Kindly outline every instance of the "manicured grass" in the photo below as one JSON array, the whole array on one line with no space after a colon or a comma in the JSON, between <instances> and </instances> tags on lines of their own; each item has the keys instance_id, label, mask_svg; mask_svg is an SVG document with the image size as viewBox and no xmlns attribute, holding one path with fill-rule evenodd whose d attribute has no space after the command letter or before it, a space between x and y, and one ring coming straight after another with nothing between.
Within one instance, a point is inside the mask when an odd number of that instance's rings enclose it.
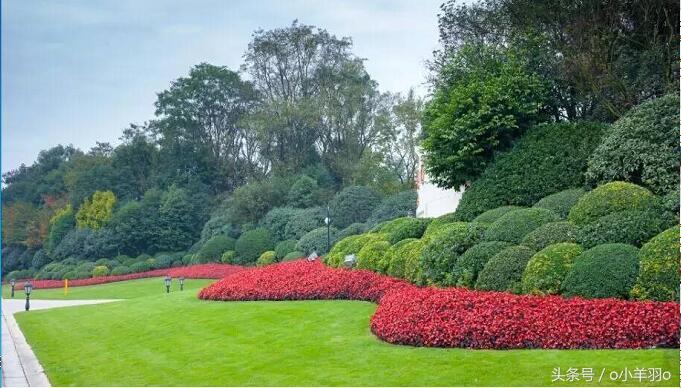
<instances>
[{"instance_id":1,"label":"manicured grass","mask_svg":"<svg viewBox=\"0 0 681 388\"><path fill-rule=\"evenodd\" d=\"M311 386L415 386L490 385L553 386L551 375L553 368L593 368L597 375L603 367L607 369L606 376L613 370L656 367L673 372L673 380L659 385L678 386L678 349L600 351L560 350L483 351L479 350L419 348L391 345L377 340L369 330L369 319L376 306L370 303L353 301L239 302L214 302L197 300L194 292L176 292L101 305L85 306L18 313L16 317L29 342L41 361L53 385L126 386L168 385L173 386ZM589 385L615 385L607 380ZM629 380L629 385L646 385ZM564 382L568 386L587 384Z\"/></svg>"},{"instance_id":2,"label":"manicured grass","mask_svg":"<svg viewBox=\"0 0 681 388\"><path fill-rule=\"evenodd\" d=\"M125 299L162 294L166 292L163 278L149 278L110 283L98 285L77 287L69 287L68 294L64 295L64 288L54 289L34 289L31 295L31 299ZM190 292L194 297L200 288L215 281L208 279L186 279L184 283L184 292ZM11 291L9 285L2 285L2 298L10 298ZM179 282L173 278L171 292L179 292ZM24 299L25 295L23 290L15 290L15 299Z\"/></svg>"}]
</instances>

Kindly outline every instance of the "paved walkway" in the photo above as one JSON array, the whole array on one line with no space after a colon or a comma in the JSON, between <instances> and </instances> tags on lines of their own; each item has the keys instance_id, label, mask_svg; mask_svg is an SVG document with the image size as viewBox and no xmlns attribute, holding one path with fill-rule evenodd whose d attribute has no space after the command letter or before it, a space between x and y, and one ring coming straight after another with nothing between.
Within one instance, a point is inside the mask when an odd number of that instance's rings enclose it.
<instances>
[{"instance_id":1,"label":"paved walkway","mask_svg":"<svg viewBox=\"0 0 681 388\"><path fill-rule=\"evenodd\" d=\"M6 299L2 298L2 309L2 387L49 387L50 383L42 367L18 326L12 314L25 310L25 299ZM31 300L31 310L46 309L51 308L112 302L117 300Z\"/></svg>"}]
</instances>

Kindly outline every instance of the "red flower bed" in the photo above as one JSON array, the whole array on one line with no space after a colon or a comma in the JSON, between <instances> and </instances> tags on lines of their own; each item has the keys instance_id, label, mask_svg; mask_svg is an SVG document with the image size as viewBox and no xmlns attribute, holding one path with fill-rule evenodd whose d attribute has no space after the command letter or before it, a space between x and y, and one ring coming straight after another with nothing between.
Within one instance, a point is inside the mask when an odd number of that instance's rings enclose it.
<instances>
[{"instance_id":1,"label":"red flower bed","mask_svg":"<svg viewBox=\"0 0 681 388\"><path fill-rule=\"evenodd\" d=\"M363 300L377 302L385 292L392 289L413 288L410 284L404 281L377 274L367 270L349 270L329 268L317 261L309 262L305 260L298 260L253 269L235 274L206 287L199 293L199 298L215 300L292 300L325 299L342 299Z\"/></svg>"},{"instance_id":2,"label":"red flower bed","mask_svg":"<svg viewBox=\"0 0 681 388\"><path fill-rule=\"evenodd\" d=\"M244 270L244 267L227 264L200 264L184 267L178 267L154 270L124 275L116 275L82 279L69 280L69 287L85 286L130 280L145 278L166 276L191 278L196 279L219 279L235 273ZM64 287L64 280L32 280L33 287L37 289L60 288ZM22 290L24 286L24 281L18 281L14 289Z\"/></svg>"},{"instance_id":3,"label":"red flower bed","mask_svg":"<svg viewBox=\"0 0 681 388\"><path fill-rule=\"evenodd\" d=\"M634 302L611 299L589 300L578 298L523 296L494 292L484 292L453 288L446 289L419 288L402 281L368 271L329 268L318 262L294 261L235 273L205 288L199 294L200 299L223 300L291 300L314 299L357 299L377 302L379 306L371 321L371 330L380 338L390 343L420 346L496 349L521 348L623 348L677 347L679 342L679 303Z\"/></svg>"}]
</instances>

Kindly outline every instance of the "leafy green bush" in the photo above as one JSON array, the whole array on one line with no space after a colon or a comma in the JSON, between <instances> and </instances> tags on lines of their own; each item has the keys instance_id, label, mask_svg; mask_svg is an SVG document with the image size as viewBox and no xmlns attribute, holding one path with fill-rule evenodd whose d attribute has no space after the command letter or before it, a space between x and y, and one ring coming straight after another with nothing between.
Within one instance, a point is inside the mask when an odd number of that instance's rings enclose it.
<instances>
[{"instance_id":1,"label":"leafy green bush","mask_svg":"<svg viewBox=\"0 0 681 388\"><path fill-rule=\"evenodd\" d=\"M525 236L522 240L521 244L538 251L541 250L550 245L558 243L577 242L578 230L574 224L568 221L560 221L556 222L551 222L540 226Z\"/></svg>"},{"instance_id":2,"label":"leafy green bush","mask_svg":"<svg viewBox=\"0 0 681 388\"><path fill-rule=\"evenodd\" d=\"M172 266L173 261L175 261L177 257L172 254L168 253L161 253L155 255L156 265L155 263L154 269L157 269L168 268Z\"/></svg>"},{"instance_id":3,"label":"leafy green bush","mask_svg":"<svg viewBox=\"0 0 681 388\"><path fill-rule=\"evenodd\" d=\"M681 199L678 190L674 190L664 195L661 199L660 207L663 213L663 219L668 220L672 223L678 222L680 216L679 212L681 208Z\"/></svg>"},{"instance_id":4,"label":"leafy green bush","mask_svg":"<svg viewBox=\"0 0 681 388\"><path fill-rule=\"evenodd\" d=\"M583 252L582 247L577 244L571 243L557 243L546 247L537 253L530 259L524 272L521 283L523 292L528 294L543 295L558 294L561 289L561 285L573 264L574 259Z\"/></svg>"},{"instance_id":5,"label":"leafy green bush","mask_svg":"<svg viewBox=\"0 0 681 388\"><path fill-rule=\"evenodd\" d=\"M296 251L289 253L283 257L282 261L288 261L298 259L305 256L306 255L302 252Z\"/></svg>"},{"instance_id":6,"label":"leafy green bush","mask_svg":"<svg viewBox=\"0 0 681 388\"><path fill-rule=\"evenodd\" d=\"M297 240L285 240L280 242L275 246L275 248L276 258L280 260L289 253L292 252L296 251Z\"/></svg>"},{"instance_id":7,"label":"leafy green bush","mask_svg":"<svg viewBox=\"0 0 681 388\"><path fill-rule=\"evenodd\" d=\"M368 228L367 224L363 223L353 223L338 233L338 238L339 240L349 236L354 235L362 234L366 232Z\"/></svg>"},{"instance_id":8,"label":"leafy green bush","mask_svg":"<svg viewBox=\"0 0 681 388\"><path fill-rule=\"evenodd\" d=\"M660 194L679 189L679 145L678 141L679 113L679 96L676 92L642 104L632 109L614 123L611 129L589 159L589 168L586 175L589 182L595 184L618 180L629 181L649 188L654 192Z\"/></svg>"},{"instance_id":9,"label":"leafy green bush","mask_svg":"<svg viewBox=\"0 0 681 388\"><path fill-rule=\"evenodd\" d=\"M378 233L366 233L366 234L350 236L345 238L334 245L329 253L325 258L325 262L330 266L334 267L338 267L342 266L346 255L353 254L357 254L367 244L378 241L388 241L385 235Z\"/></svg>"},{"instance_id":10,"label":"leafy green bush","mask_svg":"<svg viewBox=\"0 0 681 388\"><path fill-rule=\"evenodd\" d=\"M257 267L258 266L263 266L271 264L276 262L276 253L273 251L267 251L261 254L261 255L256 262Z\"/></svg>"},{"instance_id":11,"label":"leafy green bush","mask_svg":"<svg viewBox=\"0 0 681 388\"><path fill-rule=\"evenodd\" d=\"M476 284L476 289L483 290L506 291L517 293L521 293L521 280L527 264L531 258L536 252L528 247L518 245L506 248L492 257L480 272Z\"/></svg>"},{"instance_id":12,"label":"leafy green bush","mask_svg":"<svg viewBox=\"0 0 681 388\"><path fill-rule=\"evenodd\" d=\"M679 297L679 227L673 227L656 236L644 245L639 252L640 267L636 282L631 292L632 298L643 300L648 299L660 301L678 301Z\"/></svg>"},{"instance_id":13,"label":"leafy green bush","mask_svg":"<svg viewBox=\"0 0 681 388\"><path fill-rule=\"evenodd\" d=\"M230 250L223 253L220 259L221 263L233 264L236 262L236 253L234 250Z\"/></svg>"},{"instance_id":14,"label":"leafy green bush","mask_svg":"<svg viewBox=\"0 0 681 388\"><path fill-rule=\"evenodd\" d=\"M578 240L584 247L589 248L602 244L609 243L622 243L639 246L669 226L663 219L661 215L653 211L641 211L632 210L617 212L605 215L581 227L578 234Z\"/></svg>"},{"instance_id":15,"label":"leafy green bush","mask_svg":"<svg viewBox=\"0 0 681 388\"><path fill-rule=\"evenodd\" d=\"M307 233L319 227L323 226L326 211L319 207L314 208L304 209L295 212L291 217L285 228L284 239L293 239L298 240Z\"/></svg>"},{"instance_id":16,"label":"leafy green bush","mask_svg":"<svg viewBox=\"0 0 681 388\"><path fill-rule=\"evenodd\" d=\"M133 264L129 267L131 272L133 273L144 272L151 270L151 266L145 261L140 261L142 262L137 262Z\"/></svg>"},{"instance_id":17,"label":"leafy green bush","mask_svg":"<svg viewBox=\"0 0 681 388\"><path fill-rule=\"evenodd\" d=\"M198 263L219 262L221 257L224 252L235 249L236 240L226 235L215 235L207 241L205 243L195 255L195 261Z\"/></svg>"},{"instance_id":18,"label":"leafy green bush","mask_svg":"<svg viewBox=\"0 0 681 388\"><path fill-rule=\"evenodd\" d=\"M453 270L452 279L456 279L456 285L461 287L474 288L476 282L479 274L489 260L495 255L513 244L508 242L495 241L491 242L483 242L473 246L461 255L457 260Z\"/></svg>"},{"instance_id":19,"label":"leafy green bush","mask_svg":"<svg viewBox=\"0 0 681 388\"><path fill-rule=\"evenodd\" d=\"M330 247L334 242L337 237L338 230L333 227L329 228L328 233L331 236L327 236L327 227L320 227L308 233L301 237L296 246L297 251L303 252L307 255L313 252L317 252L318 255L323 255L327 253L327 245Z\"/></svg>"},{"instance_id":20,"label":"leafy green bush","mask_svg":"<svg viewBox=\"0 0 681 388\"><path fill-rule=\"evenodd\" d=\"M581 296L587 298L606 298L610 297L621 298L627 298L634 283L638 272L638 249L630 245L617 243L599 245L584 252L575 259L573 266L562 284L563 294L567 296Z\"/></svg>"},{"instance_id":21,"label":"leafy green bush","mask_svg":"<svg viewBox=\"0 0 681 388\"><path fill-rule=\"evenodd\" d=\"M587 159L598 144L605 127L599 124L585 123L557 123L540 125L530 129L508 152L499 154L479 178L472 182L463 194L456 213L460 220L471 220L484 211L506 205L531 206L545 196L570 188L582 187L585 180L584 176L587 166Z\"/></svg>"},{"instance_id":22,"label":"leafy green bush","mask_svg":"<svg viewBox=\"0 0 681 388\"><path fill-rule=\"evenodd\" d=\"M542 208L550 210L557 214L562 219L567 219L570 210L586 192L580 188L568 189L547 196L539 200L533 207Z\"/></svg>"},{"instance_id":23,"label":"leafy green bush","mask_svg":"<svg viewBox=\"0 0 681 388\"><path fill-rule=\"evenodd\" d=\"M52 260L51 259L48 255L44 249L38 249L40 250L36 251L31 261L31 267L34 269L39 269L50 262Z\"/></svg>"},{"instance_id":24,"label":"leafy green bush","mask_svg":"<svg viewBox=\"0 0 681 388\"><path fill-rule=\"evenodd\" d=\"M512 242L517 244L521 242L524 237L531 232L544 224L558 220L558 216L550 210L538 208L525 208L511 211L502 216L488 227L484 235L485 241L503 241Z\"/></svg>"},{"instance_id":25,"label":"leafy green bush","mask_svg":"<svg viewBox=\"0 0 681 388\"><path fill-rule=\"evenodd\" d=\"M474 222L491 224L507 213L511 211L523 208L519 206L510 206L503 206L488 210L477 216L473 221Z\"/></svg>"},{"instance_id":26,"label":"leafy green bush","mask_svg":"<svg viewBox=\"0 0 681 388\"><path fill-rule=\"evenodd\" d=\"M373 190L367 187L361 186L351 186L345 188L334 196L330 203L331 216L333 225L339 228L344 228L353 223L366 221L381 201L380 196Z\"/></svg>"},{"instance_id":27,"label":"leafy green bush","mask_svg":"<svg viewBox=\"0 0 681 388\"><path fill-rule=\"evenodd\" d=\"M236 242L235 247L236 256L235 259L235 264L253 264L263 252L273 249L274 245L272 241L270 232L266 229L262 228L256 228L243 233Z\"/></svg>"},{"instance_id":28,"label":"leafy green bush","mask_svg":"<svg viewBox=\"0 0 681 388\"><path fill-rule=\"evenodd\" d=\"M655 206L657 201L655 197L649 190L631 183L621 182L612 182L607 184L600 186L582 196L569 212L569 220L580 226L594 221L599 218L608 214L621 211L636 210L642 211L649 210Z\"/></svg>"},{"instance_id":29,"label":"leafy green bush","mask_svg":"<svg viewBox=\"0 0 681 388\"><path fill-rule=\"evenodd\" d=\"M423 239L426 240L439 233L443 230L447 229L449 225L457 223L462 224L466 224L465 222L459 221L454 220L453 212L431 220L422 236Z\"/></svg>"},{"instance_id":30,"label":"leafy green bush","mask_svg":"<svg viewBox=\"0 0 681 388\"><path fill-rule=\"evenodd\" d=\"M457 279L453 278L454 265L461 254L474 245L482 238L483 228L478 224L457 222L443 226L441 230L426 241L425 240L420 259L420 265L422 272L424 281L432 284L443 285L454 285Z\"/></svg>"},{"instance_id":31,"label":"leafy green bush","mask_svg":"<svg viewBox=\"0 0 681 388\"><path fill-rule=\"evenodd\" d=\"M113 275L117 276L120 275L126 275L132 272L128 266L119 265L121 266L117 266L112 269L110 274Z\"/></svg>"},{"instance_id":32,"label":"leafy green bush","mask_svg":"<svg viewBox=\"0 0 681 388\"><path fill-rule=\"evenodd\" d=\"M301 213L301 210L288 207L279 207L271 210L266 214L260 222L260 226L269 230L272 234L272 239L275 241L281 241L285 239L286 235L286 226L293 217Z\"/></svg>"},{"instance_id":33,"label":"leafy green bush","mask_svg":"<svg viewBox=\"0 0 681 388\"><path fill-rule=\"evenodd\" d=\"M406 238L420 238L423 234L430 220L410 217L401 217L388 222L380 228L380 232L386 234L388 240L392 245Z\"/></svg>"},{"instance_id":34,"label":"leafy green bush","mask_svg":"<svg viewBox=\"0 0 681 388\"><path fill-rule=\"evenodd\" d=\"M383 268L383 258L390 247L390 243L386 241L377 241L366 244L356 255L357 261L357 269L369 269L383 274L388 268Z\"/></svg>"},{"instance_id":35,"label":"leafy green bush","mask_svg":"<svg viewBox=\"0 0 681 388\"><path fill-rule=\"evenodd\" d=\"M400 217L414 216L416 212L417 202L417 195L415 190L408 190L391 195L384 199L380 204L372 213L368 220L368 224L376 224L383 221L390 220Z\"/></svg>"},{"instance_id":36,"label":"leafy green bush","mask_svg":"<svg viewBox=\"0 0 681 388\"><path fill-rule=\"evenodd\" d=\"M424 243L417 239L405 239L397 244L386 253L386 256L389 260L387 268L387 274L394 277L410 280L415 283L420 283L419 262Z\"/></svg>"},{"instance_id":37,"label":"leafy green bush","mask_svg":"<svg viewBox=\"0 0 681 388\"><path fill-rule=\"evenodd\" d=\"M96 266L92 271L92 277L100 277L109 275L109 269L105 266Z\"/></svg>"},{"instance_id":38,"label":"leafy green bush","mask_svg":"<svg viewBox=\"0 0 681 388\"><path fill-rule=\"evenodd\" d=\"M295 181L287 195L287 205L296 208L306 208L311 207L317 204L319 199L319 188L316 180L308 176L304 175Z\"/></svg>"}]
</instances>

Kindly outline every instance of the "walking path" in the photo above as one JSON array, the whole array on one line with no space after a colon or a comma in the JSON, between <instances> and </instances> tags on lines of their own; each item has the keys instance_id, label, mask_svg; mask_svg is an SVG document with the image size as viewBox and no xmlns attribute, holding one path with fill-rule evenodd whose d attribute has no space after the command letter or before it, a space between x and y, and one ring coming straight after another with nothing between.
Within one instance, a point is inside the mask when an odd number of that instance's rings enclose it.
<instances>
[{"instance_id":1,"label":"walking path","mask_svg":"<svg viewBox=\"0 0 681 388\"><path fill-rule=\"evenodd\" d=\"M2 298L2 309L2 387L49 387L50 383L42 367L18 326L13 314L25 310L25 300L19 299L6 299ZM117 300L31 300L31 310L47 309L51 308L112 302Z\"/></svg>"}]
</instances>

